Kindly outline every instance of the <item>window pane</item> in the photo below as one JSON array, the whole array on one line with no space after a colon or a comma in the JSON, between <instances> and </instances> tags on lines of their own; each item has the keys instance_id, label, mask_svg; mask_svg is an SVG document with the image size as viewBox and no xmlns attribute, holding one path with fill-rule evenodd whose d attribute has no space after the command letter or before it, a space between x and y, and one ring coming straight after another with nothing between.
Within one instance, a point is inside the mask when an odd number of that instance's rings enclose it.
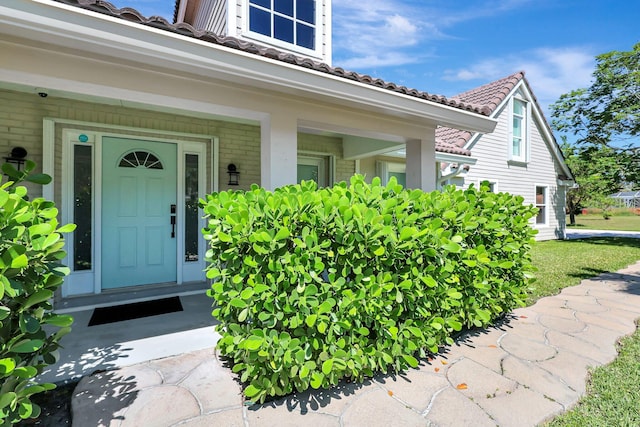
<instances>
[{"instance_id":1,"label":"window pane","mask_svg":"<svg viewBox=\"0 0 640 427\"><path fill-rule=\"evenodd\" d=\"M74 271L89 270L92 268L92 259L91 255L92 241L92 147L83 145L74 145L74 178L73 182L74 194L74 206L73 213L76 229L73 236L74 242Z\"/></svg>"},{"instance_id":2,"label":"window pane","mask_svg":"<svg viewBox=\"0 0 640 427\"><path fill-rule=\"evenodd\" d=\"M546 224L546 187L536 187L536 206L539 210L536 219L537 224Z\"/></svg>"},{"instance_id":3,"label":"window pane","mask_svg":"<svg viewBox=\"0 0 640 427\"><path fill-rule=\"evenodd\" d=\"M270 4L271 0L250 0L250 4L255 4L266 8L270 8L271 6Z\"/></svg>"},{"instance_id":4,"label":"window pane","mask_svg":"<svg viewBox=\"0 0 640 427\"><path fill-rule=\"evenodd\" d=\"M522 137L522 119L517 117L513 117L513 133L514 137Z\"/></svg>"},{"instance_id":5,"label":"window pane","mask_svg":"<svg viewBox=\"0 0 640 427\"><path fill-rule=\"evenodd\" d=\"M315 24L315 0L296 0L296 15L297 19L304 21L311 24Z\"/></svg>"},{"instance_id":6,"label":"window pane","mask_svg":"<svg viewBox=\"0 0 640 427\"><path fill-rule=\"evenodd\" d=\"M198 248L199 226L198 203L198 178L199 174L198 165L198 155L192 154L186 154L185 157L185 262L191 262L198 261Z\"/></svg>"},{"instance_id":7,"label":"window pane","mask_svg":"<svg viewBox=\"0 0 640 427\"><path fill-rule=\"evenodd\" d=\"M519 138L515 138L514 136L513 141L512 156L515 157L520 157L522 156L521 151L521 139Z\"/></svg>"},{"instance_id":8,"label":"window pane","mask_svg":"<svg viewBox=\"0 0 640 427\"><path fill-rule=\"evenodd\" d=\"M394 177L396 177L397 183L401 185L406 188L406 173L394 172L389 172L388 175L389 178Z\"/></svg>"},{"instance_id":9,"label":"window pane","mask_svg":"<svg viewBox=\"0 0 640 427\"><path fill-rule=\"evenodd\" d=\"M291 43L294 43L293 30L293 21L279 16L274 16L274 38Z\"/></svg>"},{"instance_id":10,"label":"window pane","mask_svg":"<svg viewBox=\"0 0 640 427\"><path fill-rule=\"evenodd\" d=\"M301 184L301 181L314 181L318 184L319 167L314 165L310 165L298 164L297 167L297 182Z\"/></svg>"},{"instance_id":11,"label":"window pane","mask_svg":"<svg viewBox=\"0 0 640 427\"><path fill-rule=\"evenodd\" d=\"M250 14L249 18L250 24L250 31L262 34L267 36L271 36L271 13L258 9L254 7L250 7Z\"/></svg>"},{"instance_id":12,"label":"window pane","mask_svg":"<svg viewBox=\"0 0 640 427\"><path fill-rule=\"evenodd\" d=\"M303 47L310 49L314 49L315 45L314 28L308 26L303 24L298 23L296 24L297 32L297 40L296 45Z\"/></svg>"},{"instance_id":13,"label":"window pane","mask_svg":"<svg viewBox=\"0 0 640 427\"><path fill-rule=\"evenodd\" d=\"M514 108L514 113L518 115L524 116L525 110L525 103L519 100L515 99L514 98L513 110Z\"/></svg>"},{"instance_id":14,"label":"window pane","mask_svg":"<svg viewBox=\"0 0 640 427\"><path fill-rule=\"evenodd\" d=\"M293 0L274 0L274 9L275 11L286 15L292 17L294 16L293 9Z\"/></svg>"}]
</instances>

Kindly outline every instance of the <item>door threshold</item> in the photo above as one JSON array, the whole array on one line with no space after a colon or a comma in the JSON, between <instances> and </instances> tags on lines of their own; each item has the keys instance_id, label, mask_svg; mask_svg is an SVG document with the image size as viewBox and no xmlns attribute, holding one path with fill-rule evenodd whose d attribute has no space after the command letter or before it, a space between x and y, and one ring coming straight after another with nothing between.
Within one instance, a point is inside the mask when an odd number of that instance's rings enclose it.
<instances>
[{"instance_id":1,"label":"door threshold","mask_svg":"<svg viewBox=\"0 0 640 427\"><path fill-rule=\"evenodd\" d=\"M54 311L59 314L76 312L124 304L148 301L156 299L178 296L183 296L201 294L205 297L205 293L210 287L209 282L203 281L180 285L163 283L156 285L132 287L125 290L112 290L97 294L86 295L74 297L70 297L54 302Z\"/></svg>"}]
</instances>

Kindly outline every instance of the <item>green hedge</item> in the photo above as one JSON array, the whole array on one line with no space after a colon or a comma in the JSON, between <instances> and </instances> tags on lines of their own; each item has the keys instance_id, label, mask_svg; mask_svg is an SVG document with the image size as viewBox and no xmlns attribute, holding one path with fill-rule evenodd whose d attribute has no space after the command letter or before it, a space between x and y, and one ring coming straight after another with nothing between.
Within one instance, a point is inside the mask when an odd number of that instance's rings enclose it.
<instances>
[{"instance_id":1,"label":"green hedge","mask_svg":"<svg viewBox=\"0 0 640 427\"><path fill-rule=\"evenodd\" d=\"M418 358L438 351L439 346L452 342L452 334L464 327L484 326L524 302L530 261L529 252L534 232L528 224L536 209L522 204L523 198L471 188L464 191L453 188L427 193L417 190L404 190L394 180L384 188L376 178L371 186L360 176L354 176L349 186L345 182L318 191L312 181L269 192L256 186L247 192L226 191L209 195L204 206L209 225L203 232L209 243L207 276L214 281L209 294L218 304L212 314L221 322L216 329L223 335L217 345L222 355L232 359L234 372L241 373L247 398L262 401L267 397L286 395L293 391L332 386L345 377L360 381L376 372L399 371L418 365Z\"/></svg>"},{"instance_id":2,"label":"green hedge","mask_svg":"<svg viewBox=\"0 0 640 427\"><path fill-rule=\"evenodd\" d=\"M64 242L59 233L74 231L75 225L59 227L56 219L58 212L53 202L39 198L29 201L26 188L15 184L22 180L43 184L49 183L51 178L43 174L30 175L36 164L28 161L24 171L18 172L11 165L3 164L2 171L16 181L0 185L0 377L2 384L0 388L0 426L10 425L28 418L38 418L41 409L29 399L33 395L56 387L52 384L38 384L34 379L47 366L56 362L59 339L70 330L71 316L54 314L50 303L55 291L62 283L68 269L59 263L66 255L63 250ZM44 324L56 328L58 332L48 333L43 329Z\"/></svg>"}]
</instances>

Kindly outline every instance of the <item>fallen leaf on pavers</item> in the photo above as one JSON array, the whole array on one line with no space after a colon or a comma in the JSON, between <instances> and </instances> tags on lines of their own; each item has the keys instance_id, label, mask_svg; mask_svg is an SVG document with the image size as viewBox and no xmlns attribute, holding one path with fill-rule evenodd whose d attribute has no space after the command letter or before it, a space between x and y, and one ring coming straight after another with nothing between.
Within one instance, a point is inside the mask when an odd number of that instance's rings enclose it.
<instances>
[{"instance_id":1,"label":"fallen leaf on pavers","mask_svg":"<svg viewBox=\"0 0 640 427\"><path fill-rule=\"evenodd\" d=\"M497 348L497 346L492 344L493 345L488 345L488 347L493 348Z\"/></svg>"},{"instance_id":2,"label":"fallen leaf on pavers","mask_svg":"<svg viewBox=\"0 0 640 427\"><path fill-rule=\"evenodd\" d=\"M520 315L522 316L518 316L523 319L529 318L528 317L524 315Z\"/></svg>"},{"instance_id":3,"label":"fallen leaf on pavers","mask_svg":"<svg viewBox=\"0 0 640 427\"><path fill-rule=\"evenodd\" d=\"M463 383L459 384L455 387L459 390L464 390L468 389L468 387L466 383Z\"/></svg>"},{"instance_id":4,"label":"fallen leaf on pavers","mask_svg":"<svg viewBox=\"0 0 640 427\"><path fill-rule=\"evenodd\" d=\"M393 391L389 390L388 393L389 396L393 396L394 392L393 394Z\"/></svg>"},{"instance_id":5,"label":"fallen leaf on pavers","mask_svg":"<svg viewBox=\"0 0 640 427\"><path fill-rule=\"evenodd\" d=\"M440 371L440 368L437 367L435 368L434 369L436 373Z\"/></svg>"},{"instance_id":6,"label":"fallen leaf on pavers","mask_svg":"<svg viewBox=\"0 0 640 427\"><path fill-rule=\"evenodd\" d=\"M449 363L447 361L441 360L442 365L446 365Z\"/></svg>"}]
</instances>

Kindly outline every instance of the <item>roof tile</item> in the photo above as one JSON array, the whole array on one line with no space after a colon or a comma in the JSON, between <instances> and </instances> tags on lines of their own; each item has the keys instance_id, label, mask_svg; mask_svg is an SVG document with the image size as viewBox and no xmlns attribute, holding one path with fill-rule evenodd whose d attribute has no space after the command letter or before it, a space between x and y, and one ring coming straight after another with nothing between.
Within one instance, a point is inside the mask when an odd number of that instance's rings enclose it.
<instances>
[{"instance_id":1,"label":"roof tile","mask_svg":"<svg viewBox=\"0 0 640 427\"><path fill-rule=\"evenodd\" d=\"M496 109L505 99L517 84L525 78L525 71L519 71L508 76L481 86L451 97L450 99L482 106L483 113L489 116L494 113ZM438 144L447 144L456 146L462 149L469 141L473 134L467 131L459 130L446 127L438 127L436 130L436 150L438 150Z\"/></svg>"},{"instance_id":2,"label":"roof tile","mask_svg":"<svg viewBox=\"0 0 640 427\"><path fill-rule=\"evenodd\" d=\"M253 54L288 63L320 72L366 84L448 106L458 109L488 116L490 113L487 108L474 102L461 99L449 99L444 96L431 94L402 86L363 74L347 71L339 67L332 67L318 61L284 52L229 36L220 36L208 31L198 30L186 23L173 24L159 16L145 17L136 10L128 7L118 8L105 0L53 0L58 2L94 11L100 13L164 30Z\"/></svg>"}]
</instances>

